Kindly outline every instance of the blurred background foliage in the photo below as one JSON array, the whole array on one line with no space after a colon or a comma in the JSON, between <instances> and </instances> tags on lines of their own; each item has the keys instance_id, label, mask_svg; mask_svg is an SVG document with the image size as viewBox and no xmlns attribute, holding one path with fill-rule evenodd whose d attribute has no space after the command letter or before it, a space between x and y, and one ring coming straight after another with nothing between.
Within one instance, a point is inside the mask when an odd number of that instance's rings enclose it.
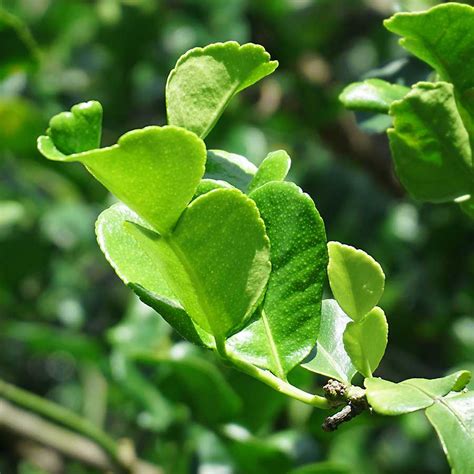
<instances>
[{"instance_id":1,"label":"blurred background foliage","mask_svg":"<svg viewBox=\"0 0 474 474\"><path fill-rule=\"evenodd\" d=\"M395 11L422 9L441 2L429 0L121 0L2 0L0 16L0 377L71 409L100 426L113 437L132 440L139 455L170 473L226 474L231 473L345 473L447 473L448 467L434 434L420 413L394 419L365 415L329 435L319 429L325 414L283 397L258 382L224 366L209 354L180 340L160 317L137 301L110 269L95 243L94 222L98 213L112 202L112 197L78 165L58 166L40 157L35 148L36 137L46 128L48 118L78 102L94 98L102 102L105 112L103 145L113 144L123 132L151 124L165 124L164 89L167 74L186 49L221 40L251 41L262 44L280 64L277 72L235 99L207 140L208 147L240 153L258 164L268 152L283 147L293 158L292 178L312 196L326 222L328 237L365 249L382 264L388 279L382 304L390 321L389 349L378 374L395 381L412 376L437 377L456 367L474 368L474 225L452 205L419 205L406 196L394 177L385 134L386 118L355 116L344 111L336 98L346 83L375 75L410 84L431 74L421 62L407 57L394 36L385 31L381 21ZM0 426L0 468L1 474L54 472L81 473L97 471L73 460L38 455L34 445ZM313 388L325 381L297 369L292 376L302 387Z\"/></svg>"}]
</instances>

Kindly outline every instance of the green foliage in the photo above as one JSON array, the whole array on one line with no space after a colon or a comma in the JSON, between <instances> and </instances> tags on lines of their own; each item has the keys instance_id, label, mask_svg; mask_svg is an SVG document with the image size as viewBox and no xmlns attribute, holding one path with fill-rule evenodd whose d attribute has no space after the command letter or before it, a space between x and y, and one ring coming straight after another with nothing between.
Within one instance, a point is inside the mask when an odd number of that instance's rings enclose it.
<instances>
[{"instance_id":1,"label":"green foliage","mask_svg":"<svg viewBox=\"0 0 474 474\"><path fill-rule=\"evenodd\" d=\"M329 257L328 276L333 295L345 313L355 321L360 321L379 301L384 289L385 276L379 264L371 257L361 250L336 242L328 243Z\"/></svg>"},{"instance_id":2,"label":"green foliage","mask_svg":"<svg viewBox=\"0 0 474 474\"><path fill-rule=\"evenodd\" d=\"M234 95L253 84L274 71L279 63L275 61L270 61L270 57L263 47L249 43L242 46L235 42L210 45L204 48L196 48L189 51L179 59L175 67L169 75L166 87L166 98L168 122L172 125L183 127L203 138L210 132Z\"/></svg>"},{"instance_id":3,"label":"green foliage","mask_svg":"<svg viewBox=\"0 0 474 474\"><path fill-rule=\"evenodd\" d=\"M279 150L268 154L259 167L255 175L249 185L248 192L251 192L271 181L283 181L286 177L291 165L291 160L287 153L283 150Z\"/></svg>"},{"instance_id":4,"label":"green foliage","mask_svg":"<svg viewBox=\"0 0 474 474\"><path fill-rule=\"evenodd\" d=\"M344 347L352 362L358 371L366 377L372 377L373 373L377 368L384 355L387 344L388 336L388 324L383 310L379 307L375 307L360 320L348 323L343 336Z\"/></svg>"},{"instance_id":5,"label":"green foliage","mask_svg":"<svg viewBox=\"0 0 474 474\"><path fill-rule=\"evenodd\" d=\"M447 4L436 6L427 11L411 13L398 13L383 23L388 30L401 36L400 44L408 51L431 66L436 72L434 82L420 82L412 86L411 91L376 79L354 84L346 88L340 97L345 106L354 110L365 110L387 113L393 118L393 127L388 130L389 139L396 170L401 182L413 197L422 201L468 203L474 191L474 174L472 152L474 148L474 73L472 62L468 59L474 55L474 46L471 36L474 26L474 7L451 2ZM472 215L470 203L461 205L468 215Z\"/></svg>"},{"instance_id":6,"label":"green foliage","mask_svg":"<svg viewBox=\"0 0 474 474\"><path fill-rule=\"evenodd\" d=\"M321 321L320 332L315 349L315 353L310 355L310 358L301 366L309 370L335 379L345 383L350 383L357 371L345 349L343 341L343 334L351 320L342 310L335 300L324 300L322 304Z\"/></svg>"}]
</instances>

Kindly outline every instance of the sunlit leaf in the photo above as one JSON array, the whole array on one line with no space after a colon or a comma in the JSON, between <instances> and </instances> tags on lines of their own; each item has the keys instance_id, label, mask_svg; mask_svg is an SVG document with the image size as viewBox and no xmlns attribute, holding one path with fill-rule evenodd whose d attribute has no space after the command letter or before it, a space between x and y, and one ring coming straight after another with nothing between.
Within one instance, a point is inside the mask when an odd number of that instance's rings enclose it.
<instances>
[{"instance_id":1,"label":"sunlit leaf","mask_svg":"<svg viewBox=\"0 0 474 474\"><path fill-rule=\"evenodd\" d=\"M278 61L270 61L270 56L262 46L249 43L241 46L235 42L213 44L203 48L196 48L189 51L179 59L175 67L169 75L166 87L166 99L168 120L169 124L179 126L188 129L203 138L209 133L225 109L232 97L237 93L253 84L274 71L278 65Z\"/></svg>"},{"instance_id":2,"label":"sunlit leaf","mask_svg":"<svg viewBox=\"0 0 474 474\"><path fill-rule=\"evenodd\" d=\"M283 150L277 150L279 151L272 152L268 154L259 167L249 186L248 191L251 192L265 184L272 181L283 181L287 175L291 165L291 160L288 154Z\"/></svg>"}]
</instances>

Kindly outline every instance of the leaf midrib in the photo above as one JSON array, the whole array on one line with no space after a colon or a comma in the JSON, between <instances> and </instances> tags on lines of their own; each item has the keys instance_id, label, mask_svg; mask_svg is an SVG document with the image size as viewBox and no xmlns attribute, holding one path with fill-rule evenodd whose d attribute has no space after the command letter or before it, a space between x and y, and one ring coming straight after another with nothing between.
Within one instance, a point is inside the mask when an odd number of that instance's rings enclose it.
<instances>
[{"instance_id":1,"label":"leaf midrib","mask_svg":"<svg viewBox=\"0 0 474 474\"><path fill-rule=\"evenodd\" d=\"M267 340L269 345L271 356L274 362L276 371L276 375L280 378L284 380L286 379L285 371L282 364L281 358L278 351L276 343L273 337L273 335L268 318L264 309L262 309L261 314L262 319L265 332Z\"/></svg>"}]
</instances>

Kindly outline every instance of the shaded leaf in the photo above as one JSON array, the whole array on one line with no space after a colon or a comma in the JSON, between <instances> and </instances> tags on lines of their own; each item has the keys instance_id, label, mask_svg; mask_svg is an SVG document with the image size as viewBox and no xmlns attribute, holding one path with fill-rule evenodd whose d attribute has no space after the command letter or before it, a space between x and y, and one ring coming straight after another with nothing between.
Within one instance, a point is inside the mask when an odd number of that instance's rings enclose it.
<instances>
[{"instance_id":1,"label":"shaded leaf","mask_svg":"<svg viewBox=\"0 0 474 474\"><path fill-rule=\"evenodd\" d=\"M283 181L287 175L291 165L291 160L288 154L283 150L277 150L279 151L272 152L268 154L259 167L249 186L248 191L249 193L255 190L265 184L272 181Z\"/></svg>"},{"instance_id":2,"label":"shaded leaf","mask_svg":"<svg viewBox=\"0 0 474 474\"><path fill-rule=\"evenodd\" d=\"M258 366L269 369L278 376L282 377L306 357L316 342L319 330L322 292L327 262L327 251L324 224L311 198L292 183L282 182L271 182L259 188L250 195L257 204L264 221L271 245L272 271L262 307L247 327L227 341L230 348L239 357L244 358Z\"/></svg>"},{"instance_id":3,"label":"shaded leaf","mask_svg":"<svg viewBox=\"0 0 474 474\"><path fill-rule=\"evenodd\" d=\"M335 298L345 313L355 321L362 319L379 301L384 289L385 276L381 267L373 258L363 251L337 242L329 242L328 247L329 256L328 275L331 289Z\"/></svg>"},{"instance_id":4,"label":"shaded leaf","mask_svg":"<svg viewBox=\"0 0 474 474\"><path fill-rule=\"evenodd\" d=\"M254 164L241 155L230 153L220 150L208 150L207 155L205 178L225 181L244 192L246 192L251 181L257 170Z\"/></svg>"},{"instance_id":5,"label":"shaded leaf","mask_svg":"<svg viewBox=\"0 0 474 474\"><path fill-rule=\"evenodd\" d=\"M232 97L237 93L253 84L274 71L278 65L278 61L270 61L270 56L262 46L249 43L241 46L235 42L212 44L203 48L194 48L183 55L169 75L166 87L166 100L168 121L170 125L175 125L188 129L203 138L209 133L225 109Z\"/></svg>"},{"instance_id":6,"label":"shaded leaf","mask_svg":"<svg viewBox=\"0 0 474 474\"><path fill-rule=\"evenodd\" d=\"M96 224L97 239L101 249L108 261L125 284L131 287L144 303L152 307L172 326L185 338L196 344L208 346L213 344L211 336L195 325L179 303L159 272L157 268L144 249L124 228L124 222L133 222L146 227L147 224L123 204L119 203L101 213Z\"/></svg>"},{"instance_id":7,"label":"shaded leaf","mask_svg":"<svg viewBox=\"0 0 474 474\"><path fill-rule=\"evenodd\" d=\"M321 462L302 466L291 471L290 470L290 474L350 474L350 469L346 466L330 461L327 462Z\"/></svg>"},{"instance_id":8,"label":"shaded leaf","mask_svg":"<svg viewBox=\"0 0 474 474\"><path fill-rule=\"evenodd\" d=\"M474 174L472 166L472 156L469 137L457 108L452 85L444 82L436 83L418 83L403 100L393 103L390 112L394 119L394 128L387 130L397 173L402 183L416 199L435 202L449 201L470 193L474 185Z\"/></svg>"},{"instance_id":9,"label":"shaded leaf","mask_svg":"<svg viewBox=\"0 0 474 474\"><path fill-rule=\"evenodd\" d=\"M362 82L358 82L351 84L345 88L339 97L340 100L346 108L357 111L362 111L382 113L388 113L390 106L393 101L401 99L411 90L407 87L396 84L392 84L386 81L379 79L368 79Z\"/></svg>"},{"instance_id":10,"label":"shaded leaf","mask_svg":"<svg viewBox=\"0 0 474 474\"><path fill-rule=\"evenodd\" d=\"M183 129L175 127L159 127L154 126L129 132L122 136L115 146L67 155L60 152L50 137L43 136L38 139L38 148L43 155L50 159L69 162L79 161L111 192L161 233L169 232L193 196L203 174L206 157L205 144L195 135Z\"/></svg>"},{"instance_id":11,"label":"shaded leaf","mask_svg":"<svg viewBox=\"0 0 474 474\"><path fill-rule=\"evenodd\" d=\"M236 189L218 189L200 196L189 205L170 236L163 237L142 226L130 223L125 225L129 232L147 252L155 267L163 276L177 298L194 321L206 331L212 333L221 343L225 336L238 327L253 313L261 297L270 273L269 245L264 226L254 202Z\"/></svg>"},{"instance_id":12,"label":"shaded leaf","mask_svg":"<svg viewBox=\"0 0 474 474\"><path fill-rule=\"evenodd\" d=\"M305 362L301 366L311 371L333 378L345 383L349 383L357 371L353 364L344 347L343 339L343 335L347 325L351 320L342 310L335 300L324 300L322 303L321 322L320 331L315 350Z\"/></svg>"},{"instance_id":13,"label":"shaded leaf","mask_svg":"<svg viewBox=\"0 0 474 474\"><path fill-rule=\"evenodd\" d=\"M378 413L385 415L399 415L426 408L432 405L435 399L442 397L452 391L460 391L465 387L471 378L471 374L467 371L460 371L445 377L431 380L418 378L405 380L399 383L395 383L378 378L369 378L365 380L366 393L367 399L372 408Z\"/></svg>"},{"instance_id":14,"label":"shaded leaf","mask_svg":"<svg viewBox=\"0 0 474 474\"><path fill-rule=\"evenodd\" d=\"M436 400L425 412L428 419L435 429L440 439L443 449L447 456L450 465L454 474L469 474L474 472L474 392L469 392L443 398Z\"/></svg>"},{"instance_id":15,"label":"shaded leaf","mask_svg":"<svg viewBox=\"0 0 474 474\"><path fill-rule=\"evenodd\" d=\"M388 324L382 308L376 307L367 314L362 320L355 322L350 322L347 326L343 336L344 347L352 362L359 372L367 377L371 377L373 372L376 370L385 352L388 336Z\"/></svg>"}]
</instances>

